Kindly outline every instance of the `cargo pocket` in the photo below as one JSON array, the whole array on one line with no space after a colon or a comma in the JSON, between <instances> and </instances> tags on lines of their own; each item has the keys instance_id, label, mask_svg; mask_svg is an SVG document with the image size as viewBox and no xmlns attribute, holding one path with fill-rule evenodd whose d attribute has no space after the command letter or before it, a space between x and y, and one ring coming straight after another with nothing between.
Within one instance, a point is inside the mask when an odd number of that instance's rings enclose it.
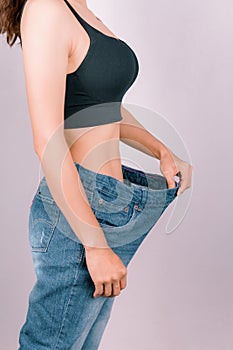
<instances>
[{"instance_id":1,"label":"cargo pocket","mask_svg":"<svg viewBox=\"0 0 233 350\"><path fill-rule=\"evenodd\" d=\"M30 209L29 218L29 240L31 251L36 252L45 252L47 251L57 223L59 214L59 210L55 203L50 200L46 198L41 197L37 194L34 198Z\"/></svg>"}]
</instances>

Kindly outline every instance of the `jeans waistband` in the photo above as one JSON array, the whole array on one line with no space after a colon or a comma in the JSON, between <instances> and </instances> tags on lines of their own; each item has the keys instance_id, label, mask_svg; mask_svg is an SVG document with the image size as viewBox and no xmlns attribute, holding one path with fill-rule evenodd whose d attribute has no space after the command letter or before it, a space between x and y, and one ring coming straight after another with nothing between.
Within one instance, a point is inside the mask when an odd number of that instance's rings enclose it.
<instances>
[{"instance_id":1,"label":"jeans waistband","mask_svg":"<svg viewBox=\"0 0 233 350\"><path fill-rule=\"evenodd\" d=\"M169 195L173 196L178 189L180 179L178 175L176 181L175 179L176 187L168 189L166 178L159 174L147 172L121 164L123 176L123 182L109 175L96 172L83 166L77 162L74 163L77 169L84 188L89 191L96 192L100 191L108 193L122 199L129 202L133 200L135 202L147 202L148 205L157 203L154 202L164 200ZM41 194L44 198L48 198L53 201L53 198L47 185L45 177L43 177L40 182L37 192Z\"/></svg>"}]
</instances>

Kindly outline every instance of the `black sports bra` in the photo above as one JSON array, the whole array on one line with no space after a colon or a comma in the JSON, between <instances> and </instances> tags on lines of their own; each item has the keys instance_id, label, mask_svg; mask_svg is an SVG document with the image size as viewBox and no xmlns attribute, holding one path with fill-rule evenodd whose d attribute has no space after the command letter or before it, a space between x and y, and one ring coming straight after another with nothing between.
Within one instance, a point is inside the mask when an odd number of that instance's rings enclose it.
<instances>
[{"instance_id":1,"label":"black sports bra","mask_svg":"<svg viewBox=\"0 0 233 350\"><path fill-rule=\"evenodd\" d=\"M66 75L66 86L64 112L64 129L94 126L116 122L122 120L120 107L123 96L136 79L139 71L139 66L137 58L133 51L123 40L109 36L88 24L77 12L70 4L67 0L64 0L67 5L88 34L90 39L90 45L85 57L79 66L76 70Z\"/></svg>"}]
</instances>

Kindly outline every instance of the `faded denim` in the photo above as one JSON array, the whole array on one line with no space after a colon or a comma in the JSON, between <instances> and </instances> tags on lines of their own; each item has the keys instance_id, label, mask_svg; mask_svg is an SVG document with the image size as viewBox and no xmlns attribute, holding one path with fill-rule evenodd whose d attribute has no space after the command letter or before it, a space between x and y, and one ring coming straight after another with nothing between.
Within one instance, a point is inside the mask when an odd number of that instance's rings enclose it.
<instances>
[{"instance_id":1,"label":"faded denim","mask_svg":"<svg viewBox=\"0 0 233 350\"><path fill-rule=\"evenodd\" d=\"M35 284L30 292L26 320L20 331L19 338L20 350L94 350L98 349L102 336L110 316L113 303L116 297L111 298L102 296L93 299L95 287L87 268L85 257L85 250L82 244L71 228L52 196L47 185L45 176L40 181L31 206L28 224L29 239L34 267L37 279ZM92 171L74 162L81 179L91 207L105 234L108 244L127 267L144 239L159 219L164 211L176 197L180 182L177 176L175 188L168 189L166 179L162 175L145 172L122 164L122 169L124 181L122 182L113 177Z\"/></svg>"}]
</instances>

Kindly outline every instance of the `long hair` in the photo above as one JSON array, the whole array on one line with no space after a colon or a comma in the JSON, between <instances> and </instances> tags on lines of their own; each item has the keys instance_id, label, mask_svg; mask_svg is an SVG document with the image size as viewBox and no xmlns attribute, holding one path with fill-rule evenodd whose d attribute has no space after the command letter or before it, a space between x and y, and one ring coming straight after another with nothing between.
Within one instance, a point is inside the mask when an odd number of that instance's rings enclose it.
<instances>
[{"instance_id":1,"label":"long hair","mask_svg":"<svg viewBox=\"0 0 233 350\"><path fill-rule=\"evenodd\" d=\"M21 46L20 24L21 16L24 5L26 1L27 0L0 0L0 34L5 34L6 32L6 39L7 43L11 46L13 46L18 37L20 40L20 44Z\"/></svg>"}]
</instances>

